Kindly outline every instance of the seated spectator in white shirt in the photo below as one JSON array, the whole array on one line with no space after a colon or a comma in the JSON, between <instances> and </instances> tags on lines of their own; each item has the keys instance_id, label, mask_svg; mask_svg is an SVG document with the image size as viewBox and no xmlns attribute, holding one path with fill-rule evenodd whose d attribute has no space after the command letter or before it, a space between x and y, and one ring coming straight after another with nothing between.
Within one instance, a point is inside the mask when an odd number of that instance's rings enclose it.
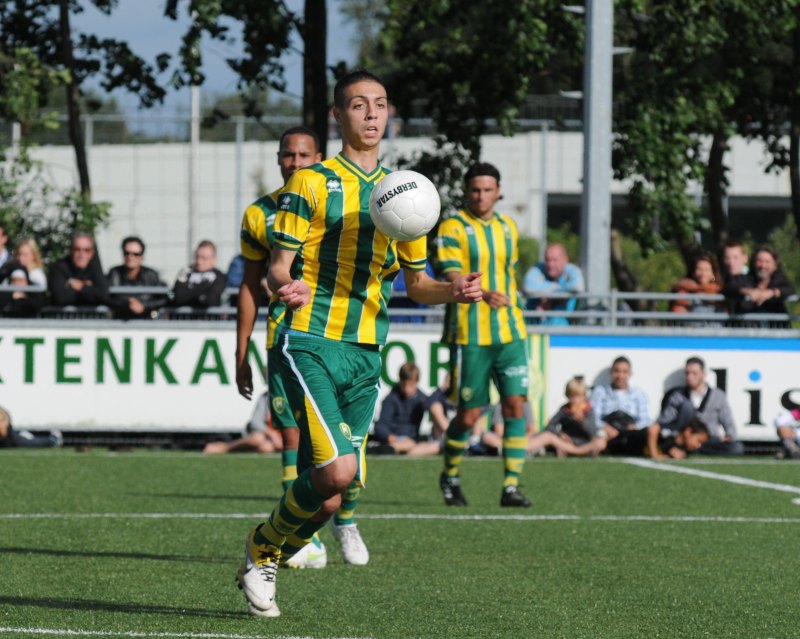
<instances>
[{"instance_id":1,"label":"seated spectator in white shirt","mask_svg":"<svg viewBox=\"0 0 800 639\"><path fill-rule=\"evenodd\" d=\"M647 397L641 389L631 386L629 382L632 374L632 367L628 357L620 356L613 361L611 369L611 380L610 384L595 386L590 397L590 402L594 410L598 429L603 428L608 439L613 439L623 430L644 428L650 425L651 421Z\"/></svg>"}]
</instances>

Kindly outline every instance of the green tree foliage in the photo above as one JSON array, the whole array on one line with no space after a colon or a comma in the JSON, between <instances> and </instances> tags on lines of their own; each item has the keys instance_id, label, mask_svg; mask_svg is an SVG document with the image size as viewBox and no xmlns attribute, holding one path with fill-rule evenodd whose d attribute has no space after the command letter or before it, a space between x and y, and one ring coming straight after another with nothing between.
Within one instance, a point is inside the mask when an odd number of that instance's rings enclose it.
<instances>
[{"instance_id":1,"label":"green tree foliage","mask_svg":"<svg viewBox=\"0 0 800 639\"><path fill-rule=\"evenodd\" d=\"M435 151L412 158L412 165L427 175L444 191L446 205L457 202L465 167L480 158L480 136L486 132L489 121L493 121L503 134L510 135L515 131L515 120L535 80L541 76L559 44L580 42L582 31L575 20L561 9L561 3L547 0L496 0L490 3L447 0L391 0L381 43L382 51L389 52L393 63L387 74L390 96L402 117L431 117L437 130ZM559 53L569 60L569 50L565 46Z\"/></svg>"},{"instance_id":2,"label":"green tree foliage","mask_svg":"<svg viewBox=\"0 0 800 639\"><path fill-rule=\"evenodd\" d=\"M0 119L23 123L29 134L22 137L18 146L12 149L0 149L0 219L12 237L30 236L36 239L47 262L52 262L62 256L69 245L69 237L75 230L84 230L92 233L108 219L109 204L88 201L79 191L58 192L47 181L39 163L31 159L29 149L30 135L39 130L56 127L55 113L42 113L40 99L47 91L67 82L66 73L42 65L35 53L29 49L16 49L11 56L0 53Z\"/></svg>"}]
</instances>

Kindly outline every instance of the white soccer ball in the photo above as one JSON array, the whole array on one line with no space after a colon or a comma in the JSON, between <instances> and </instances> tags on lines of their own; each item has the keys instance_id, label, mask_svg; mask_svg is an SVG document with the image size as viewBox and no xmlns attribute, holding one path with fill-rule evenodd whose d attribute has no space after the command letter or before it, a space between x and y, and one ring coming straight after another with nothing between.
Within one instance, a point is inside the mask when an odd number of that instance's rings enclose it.
<instances>
[{"instance_id":1,"label":"white soccer ball","mask_svg":"<svg viewBox=\"0 0 800 639\"><path fill-rule=\"evenodd\" d=\"M440 199L436 188L430 180L420 173L408 170L402 170L387 174L374 188L371 195L369 205L371 219L379 231L390 237L399 241L412 241L425 235L435 226L440 214Z\"/></svg>"}]
</instances>

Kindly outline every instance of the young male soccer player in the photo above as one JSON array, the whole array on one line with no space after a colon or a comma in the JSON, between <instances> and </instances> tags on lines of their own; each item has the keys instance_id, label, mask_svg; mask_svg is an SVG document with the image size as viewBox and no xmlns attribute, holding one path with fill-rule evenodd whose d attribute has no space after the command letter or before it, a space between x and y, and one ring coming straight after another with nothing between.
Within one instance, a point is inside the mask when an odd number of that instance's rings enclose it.
<instances>
[{"instance_id":1,"label":"young male soccer player","mask_svg":"<svg viewBox=\"0 0 800 639\"><path fill-rule=\"evenodd\" d=\"M438 230L437 244L439 264L445 278L452 281L471 271L481 271L488 286L482 293L482 302L472 307L449 305L446 313L443 341L451 344L450 364L453 399L458 402L458 410L445 435L444 471L440 474L440 487L447 505L464 506L468 503L461 489L459 476L460 464L471 433L483 407L489 403L489 381L494 379L501 397L502 412L505 424L503 440L504 476L500 504L512 507L531 507L531 501L520 492L518 485L526 454L526 426L524 416L524 404L528 391L528 368L526 330L515 279L518 257L518 231L512 219L496 212L494 208L500 196L500 173L492 164L478 162L466 173L467 207L442 222Z\"/></svg>"},{"instance_id":2,"label":"young male soccer player","mask_svg":"<svg viewBox=\"0 0 800 639\"><path fill-rule=\"evenodd\" d=\"M360 69L341 78L334 89L334 115L342 131L342 152L334 158L293 174L279 198L275 229L275 245L267 279L276 296L269 312L283 326L278 342L284 357L281 363L289 404L297 418L301 433L297 477L268 518L247 536L244 563L237 576L252 614L274 617L280 614L275 601L277 567L283 553L300 549L336 510L353 479L363 486L366 476L364 442L377 399L380 369L379 345L384 344L388 328L387 304L392 280L403 267L409 297L423 304L474 302L482 298L479 273L468 273L448 283L435 281L425 274L426 239L399 243L378 232L370 220L368 204L372 188L386 174L379 162L379 145L387 124L388 102L385 87L375 75Z\"/></svg>"},{"instance_id":3,"label":"young male soccer player","mask_svg":"<svg viewBox=\"0 0 800 639\"><path fill-rule=\"evenodd\" d=\"M240 394L249 400L253 395L253 378L247 355L250 340L257 314L261 284L274 243L273 229L279 190L261 197L247 208L243 217L241 233L241 253L245 259L244 272L237 304L236 382ZM297 477L297 452L300 436L292 412L288 407L279 365L279 348L274 348L277 337L277 327L274 321L269 321L267 341L268 379L270 410L273 426L280 430L283 443L282 456L283 474L282 483L285 490ZM286 130L279 140L278 163L284 184L300 169L322 161L317 134L308 127L298 126ZM289 566L320 568L325 566L327 559L326 550L316 534L311 542L287 562Z\"/></svg>"}]
</instances>

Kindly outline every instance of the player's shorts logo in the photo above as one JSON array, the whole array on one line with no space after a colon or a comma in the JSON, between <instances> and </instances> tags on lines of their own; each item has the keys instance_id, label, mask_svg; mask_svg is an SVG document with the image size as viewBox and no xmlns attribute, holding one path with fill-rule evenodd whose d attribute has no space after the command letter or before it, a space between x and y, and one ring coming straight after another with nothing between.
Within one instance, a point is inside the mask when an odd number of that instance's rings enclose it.
<instances>
[{"instance_id":1,"label":"player's shorts logo","mask_svg":"<svg viewBox=\"0 0 800 639\"><path fill-rule=\"evenodd\" d=\"M340 430L346 439L351 440L352 440L352 436L350 428L346 423L343 422L339 424L339 426Z\"/></svg>"},{"instance_id":2,"label":"player's shorts logo","mask_svg":"<svg viewBox=\"0 0 800 639\"><path fill-rule=\"evenodd\" d=\"M275 412L279 415L283 413L286 407L285 398L277 396L272 399L272 406Z\"/></svg>"},{"instance_id":3,"label":"player's shorts logo","mask_svg":"<svg viewBox=\"0 0 800 639\"><path fill-rule=\"evenodd\" d=\"M462 400L466 401L470 401L472 398L474 393L472 388L470 387L463 387L460 392Z\"/></svg>"}]
</instances>

